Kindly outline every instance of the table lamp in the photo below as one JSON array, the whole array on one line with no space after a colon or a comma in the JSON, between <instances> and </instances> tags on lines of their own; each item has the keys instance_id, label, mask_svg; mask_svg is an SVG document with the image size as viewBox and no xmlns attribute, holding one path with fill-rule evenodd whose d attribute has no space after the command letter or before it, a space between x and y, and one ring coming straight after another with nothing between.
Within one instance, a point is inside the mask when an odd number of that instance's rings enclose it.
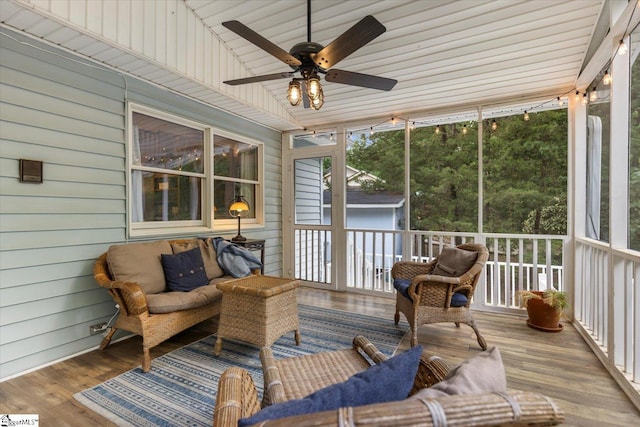
<instances>
[{"instance_id":1,"label":"table lamp","mask_svg":"<svg viewBox=\"0 0 640 427\"><path fill-rule=\"evenodd\" d=\"M230 241L246 241L246 238L240 234L241 228L240 223L242 217L246 217L248 215L250 208L248 203L241 195L237 195L234 200L231 204L229 208L229 214L233 217L237 217L238 223L238 231L237 236L233 237Z\"/></svg>"}]
</instances>

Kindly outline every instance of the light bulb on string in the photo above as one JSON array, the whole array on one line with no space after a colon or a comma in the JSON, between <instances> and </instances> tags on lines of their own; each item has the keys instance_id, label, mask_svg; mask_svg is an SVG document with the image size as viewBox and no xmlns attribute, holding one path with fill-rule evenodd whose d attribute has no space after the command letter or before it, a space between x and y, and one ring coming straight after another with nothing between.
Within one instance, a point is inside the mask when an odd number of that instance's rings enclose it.
<instances>
[{"instance_id":1,"label":"light bulb on string","mask_svg":"<svg viewBox=\"0 0 640 427\"><path fill-rule=\"evenodd\" d=\"M492 130L496 130L498 126L496 121L497 120L493 119L491 125Z\"/></svg>"},{"instance_id":2,"label":"light bulb on string","mask_svg":"<svg viewBox=\"0 0 640 427\"><path fill-rule=\"evenodd\" d=\"M373 135L374 134L374 130L372 126L370 129L370 135Z\"/></svg>"},{"instance_id":3,"label":"light bulb on string","mask_svg":"<svg viewBox=\"0 0 640 427\"><path fill-rule=\"evenodd\" d=\"M575 101L577 102L581 100L580 92L576 90L575 95Z\"/></svg>"},{"instance_id":4,"label":"light bulb on string","mask_svg":"<svg viewBox=\"0 0 640 427\"><path fill-rule=\"evenodd\" d=\"M598 98L596 87L595 86L591 92L590 91L589 100L592 102L596 101Z\"/></svg>"},{"instance_id":5,"label":"light bulb on string","mask_svg":"<svg viewBox=\"0 0 640 427\"><path fill-rule=\"evenodd\" d=\"M612 81L612 79L611 75L610 75L608 70L607 70L604 75L602 81L604 85L610 85Z\"/></svg>"},{"instance_id":6,"label":"light bulb on string","mask_svg":"<svg viewBox=\"0 0 640 427\"><path fill-rule=\"evenodd\" d=\"M466 135L468 131L466 124L464 125L463 126L462 132L464 136L465 135Z\"/></svg>"},{"instance_id":7,"label":"light bulb on string","mask_svg":"<svg viewBox=\"0 0 640 427\"><path fill-rule=\"evenodd\" d=\"M527 111L524 111L524 121L529 121L530 119L529 115Z\"/></svg>"},{"instance_id":8,"label":"light bulb on string","mask_svg":"<svg viewBox=\"0 0 640 427\"><path fill-rule=\"evenodd\" d=\"M439 134L440 132L440 128L438 124L435 129L435 134Z\"/></svg>"},{"instance_id":9,"label":"light bulb on string","mask_svg":"<svg viewBox=\"0 0 640 427\"><path fill-rule=\"evenodd\" d=\"M587 105L588 104L588 100L587 95L586 93L583 94L582 103L583 105Z\"/></svg>"},{"instance_id":10,"label":"light bulb on string","mask_svg":"<svg viewBox=\"0 0 640 427\"><path fill-rule=\"evenodd\" d=\"M625 40L620 40L620 42L618 48L618 54L622 56L626 54L628 50L627 46L624 41Z\"/></svg>"},{"instance_id":11,"label":"light bulb on string","mask_svg":"<svg viewBox=\"0 0 640 427\"><path fill-rule=\"evenodd\" d=\"M563 100L559 97L557 97L557 102L560 107L564 106L563 105Z\"/></svg>"},{"instance_id":12,"label":"light bulb on string","mask_svg":"<svg viewBox=\"0 0 640 427\"><path fill-rule=\"evenodd\" d=\"M413 122L412 123L410 127L411 130L414 130L415 128L415 121Z\"/></svg>"}]
</instances>

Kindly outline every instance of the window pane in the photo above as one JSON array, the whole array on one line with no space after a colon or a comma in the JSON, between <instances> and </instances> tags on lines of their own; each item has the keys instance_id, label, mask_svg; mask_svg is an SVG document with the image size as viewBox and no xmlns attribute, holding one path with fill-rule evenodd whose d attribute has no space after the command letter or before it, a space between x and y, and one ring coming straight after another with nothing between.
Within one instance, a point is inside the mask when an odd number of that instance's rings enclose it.
<instances>
[{"instance_id":1,"label":"window pane","mask_svg":"<svg viewBox=\"0 0 640 427\"><path fill-rule=\"evenodd\" d=\"M374 132L350 132L347 142L346 198L347 206L347 213L346 224L348 228L387 230L399 230L404 228L404 176L405 172L404 149L405 130L389 130Z\"/></svg>"},{"instance_id":2,"label":"window pane","mask_svg":"<svg viewBox=\"0 0 640 427\"><path fill-rule=\"evenodd\" d=\"M182 176L141 171L132 171L132 177L134 213L134 222L147 221L174 221L201 220L201 192L202 178L190 176Z\"/></svg>"},{"instance_id":3,"label":"window pane","mask_svg":"<svg viewBox=\"0 0 640 427\"><path fill-rule=\"evenodd\" d=\"M410 164L411 186L410 190L411 198L410 227L414 230L436 231L477 232L478 180L477 141L478 135L477 121L464 122L440 124L436 126L419 127L411 131L411 149Z\"/></svg>"},{"instance_id":4,"label":"window pane","mask_svg":"<svg viewBox=\"0 0 640 427\"><path fill-rule=\"evenodd\" d=\"M215 135L214 138L214 175L221 177L237 178L256 181L258 178L258 146Z\"/></svg>"},{"instance_id":5,"label":"window pane","mask_svg":"<svg viewBox=\"0 0 640 427\"><path fill-rule=\"evenodd\" d=\"M484 218L484 228L485 232L565 235L567 230L567 113L566 109L529 113L529 121L525 120L523 114L483 120ZM493 130L493 119L496 125Z\"/></svg>"},{"instance_id":6,"label":"window pane","mask_svg":"<svg viewBox=\"0 0 640 427\"><path fill-rule=\"evenodd\" d=\"M605 242L609 242L609 184L610 142L610 96L609 87L600 82L589 94L589 99L587 121L588 130L587 137L587 188L585 212L586 216L585 236ZM595 83L589 87L594 88Z\"/></svg>"},{"instance_id":7,"label":"window pane","mask_svg":"<svg viewBox=\"0 0 640 427\"><path fill-rule=\"evenodd\" d=\"M639 57L640 47L640 30L636 29L631 35L631 58L635 58L631 67L630 116L629 176L629 248L640 251L640 61Z\"/></svg>"},{"instance_id":8,"label":"window pane","mask_svg":"<svg viewBox=\"0 0 640 427\"><path fill-rule=\"evenodd\" d=\"M336 145L336 138L334 137L334 133L328 133L309 135L299 135L293 137L293 148L301 148L306 147L317 146Z\"/></svg>"},{"instance_id":9,"label":"window pane","mask_svg":"<svg viewBox=\"0 0 640 427\"><path fill-rule=\"evenodd\" d=\"M234 218L230 215L228 210L237 195L241 195L248 203L250 208L248 215L243 218L256 218L256 213L255 209L256 201L256 185L245 183L236 183L231 181L219 180L214 180L214 219L229 219Z\"/></svg>"},{"instance_id":10,"label":"window pane","mask_svg":"<svg viewBox=\"0 0 640 427\"><path fill-rule=\"evenodd\" d=\"M331 225L331 205L332 201L331 192L331 157L313 157L315 158L297 159L294 161L295 203L295 224Z\"/></svg>"},{"instance_id":11,"label":"window pane","mask_svg":"<svg viewBox=\"0 0 640 427\"><path fill-rule=\"evenodd\" d=\"M177 171L185 171L199 173L203 173L203 165L202 156L204 149L204 135L203 131L134 112L133 116L134 136L133 146L134 152L133 165L159 168Z\"/></svg>"}]
</instances>

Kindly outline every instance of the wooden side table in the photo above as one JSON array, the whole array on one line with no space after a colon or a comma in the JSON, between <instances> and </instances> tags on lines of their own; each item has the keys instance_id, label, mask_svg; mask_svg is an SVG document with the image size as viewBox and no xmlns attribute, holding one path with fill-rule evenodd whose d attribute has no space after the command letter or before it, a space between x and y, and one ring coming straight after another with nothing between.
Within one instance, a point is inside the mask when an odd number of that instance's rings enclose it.
<instances>
[{"instance_id":1,"label":"wooden side table","mask_svg":"<svg viewBox=\"0 0 640 427\"><path fill-rule=\"evenodd\" d=\"M300 345L300 338L296 291L301 281L281 277L258 275L252 275L247 277L222 282L217 284L217 288L222 291L222 302L214 354L218 357L222 348L222 339L234 339L250 343L260 347L271 345L287 332L294 331L296 345Z\"/></svg>"},{"instance_id":2,"label":"wooden side table","mask_svg":"<svg viewBox=\"0 0 640 427\"><path fill-rule=\"evenodd\" d=\"M261 274L265 275L264 274L264 263L265 259L264 254L265 240L257 239L248 239L244 241L238 241L228 240L228 241L251 251L260 251L260 260L262 265L261 270Z\"/></svg>"}]
</instances>

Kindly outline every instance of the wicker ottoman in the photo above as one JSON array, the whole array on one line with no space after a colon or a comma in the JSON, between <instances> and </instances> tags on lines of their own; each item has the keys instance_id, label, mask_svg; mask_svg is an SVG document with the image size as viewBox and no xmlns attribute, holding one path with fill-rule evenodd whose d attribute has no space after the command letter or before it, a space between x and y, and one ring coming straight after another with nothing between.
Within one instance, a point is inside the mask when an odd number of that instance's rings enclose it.
<instances>
[{"instance_id":1,"label":"wicker ottoman","mask_svg":"<svg viewBox=\"0 0 640 427\"><path fill-rule=\"evenodd\" d=\"M223 292L221 311L214 352L216 356L220 354L222 347L222 339L234 339L250 343L260 347L269 346L285 333L294 330L296 346L300 344L299 323L297 305L296 290L299 286L300 281L287 278L259 275L254 275L246 277L217 284L217 288Z\"/></svg>"}]
</instances>

